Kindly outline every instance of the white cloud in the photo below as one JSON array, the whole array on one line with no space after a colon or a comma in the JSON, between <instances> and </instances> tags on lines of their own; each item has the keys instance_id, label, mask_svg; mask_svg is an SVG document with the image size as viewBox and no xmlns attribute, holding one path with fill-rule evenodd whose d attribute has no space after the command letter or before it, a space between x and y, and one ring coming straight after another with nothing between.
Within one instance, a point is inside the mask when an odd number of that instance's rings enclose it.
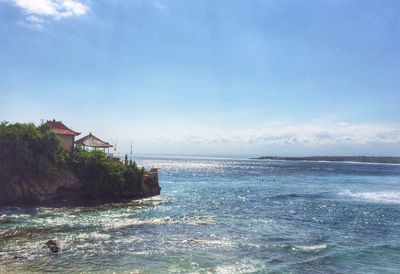
<instances>
[{"instance_id":1,"label":"white cloud","mask_svg":"<svg viewBox=\"0 0 400 274\"><path fill-rule=\"evenodd\" d=\"M249 142L253 143L269 145L294 144L321 145L329 145L348 144L361 145L375 143L387 143L400 144L400 125L396 124L361 124L339 123L321 123L296 124L292 124L284 123L271 125L257 130L243 132L234 138L238 141Z\"/></svg>"},{"instance_id":2,"label":"white cloud","mask_svg":"<svg viewBox=\"0 0 400 274\"><path fill-rule=\"evenodd\" d=\"M44 20L34 15L30 15L26 17L26 20L32 24L38 27L41 27L41 25L44 21Z\"/></svg>"},{"instance_id":3,"label":"white cloud","mask_svg":"<svg viewBox=\"0 0 400 274\"><path fill-rule=\"evenodd\" d=\"M64 18L83 15L88 11L88 6L80 1L76 0L7 0L23 10L27 15L26 20L35 25L39 26L46 20L52 19L57 20Z\"/></svg>"},{"instance_id":4,"label":"white cloud","mask_svg":"<svg viewBox=\"0 0 400 274\"><path fill-rule=\"evenodd\" d=\"M238 129L234 130L230 129L202 128L190 128L190 132L185 132L180 128L172 131L180 133L173 136L164 136L181 143L202 143L217 144L226 143L248 145L286 145L290 144L319 145L353 144L358 145L376 143L385 143L400 144L400 124L360 124L325 122L295 123L278 122L251 129Z\"/></svg>"}]
</instances>

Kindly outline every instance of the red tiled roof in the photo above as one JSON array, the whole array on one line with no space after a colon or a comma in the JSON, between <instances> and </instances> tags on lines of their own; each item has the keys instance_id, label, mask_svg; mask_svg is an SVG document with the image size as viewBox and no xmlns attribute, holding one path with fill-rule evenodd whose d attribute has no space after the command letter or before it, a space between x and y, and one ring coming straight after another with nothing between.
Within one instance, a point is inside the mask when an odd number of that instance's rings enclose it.
<instances>
[{"instance_id":1,"label":"red tiled roof","mask_svg":"<svg viewBox=\"0 0 400 274\"><path fill-rule=\"evenodd\" d=\"M70 129L66 126L60 121L56 121L54 120L50 121L48 120L45 124L50 126L55 134L64 135L71 135L76 136L81 134L78 132L76 132Z\"/></svg>"}]
</instances>

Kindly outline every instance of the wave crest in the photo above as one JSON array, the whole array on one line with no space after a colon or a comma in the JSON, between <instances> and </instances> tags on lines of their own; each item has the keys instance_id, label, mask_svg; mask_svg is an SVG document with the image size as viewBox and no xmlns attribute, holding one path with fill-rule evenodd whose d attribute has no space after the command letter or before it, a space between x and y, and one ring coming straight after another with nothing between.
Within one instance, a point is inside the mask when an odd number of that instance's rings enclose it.
<instances>
[{"instance_id":1,"label":"wave crest","mask_svg":"<svg viewBox=\"0 0 400 274\"><path fill-rule=\"evenodd\" d=\"M367 192L355 192L347 190L348 191L341 192L340 195L350 197L357 199L365 200L369 201L378 202L389 203L400 204L400 191L389 191Z\"/></svg>"}]
</instances>

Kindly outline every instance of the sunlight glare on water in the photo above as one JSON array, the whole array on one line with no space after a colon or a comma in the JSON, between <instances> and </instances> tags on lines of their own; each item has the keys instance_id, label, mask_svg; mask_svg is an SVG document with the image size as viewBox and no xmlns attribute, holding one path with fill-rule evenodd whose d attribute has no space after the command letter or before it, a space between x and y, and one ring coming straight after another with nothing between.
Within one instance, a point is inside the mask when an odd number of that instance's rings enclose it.
<instances>
[{"instance_id":1,"label":"sunlight glare on water","mask_svg":"<svg viewBox=\"0 0 400 274\"><path fill-rule=\"evenodd\" d=\"M163 272L260 273L277 272L314 273L339 272L354 273L375 272L379 273L400 271L400 211L398 199L400 191L400 165L371 165L348 163L332 163L248 160L242 159L188 158L180 157L135 157L136 161L147 168L158 167L163 195L125 203L117 203L88 207L75 207L0 208L0 272L12 271L17 272L44 271L67 272L95 271L156 273ZM45 243L49 239L57 239L61 245L61 253L54 255L46 248Z\"/></svg>"}]
</instances>

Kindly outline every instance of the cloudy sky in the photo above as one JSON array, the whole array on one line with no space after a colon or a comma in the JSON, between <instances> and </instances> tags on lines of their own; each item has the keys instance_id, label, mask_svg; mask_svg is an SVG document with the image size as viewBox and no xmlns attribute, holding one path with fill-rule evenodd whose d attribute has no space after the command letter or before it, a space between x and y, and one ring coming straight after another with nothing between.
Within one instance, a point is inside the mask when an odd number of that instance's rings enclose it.
<instances>
[{"instance_id":1,"label":"cloudy sky","mask_svg":"<svg viewBox=\"0 0 400 274\"><path fill-rule=\"evenodd\" d=\"M274 1L270 0L236 1L91 0L0 0L0 120L40 123L41 119L57 119L85 135L91 131L99 137L113 143L117 137L122 152L129 150L130 139L134 139L134 152L160 154L236 155L400 155L400 1L356 1Z\"/></svg>"}]
</instances>

